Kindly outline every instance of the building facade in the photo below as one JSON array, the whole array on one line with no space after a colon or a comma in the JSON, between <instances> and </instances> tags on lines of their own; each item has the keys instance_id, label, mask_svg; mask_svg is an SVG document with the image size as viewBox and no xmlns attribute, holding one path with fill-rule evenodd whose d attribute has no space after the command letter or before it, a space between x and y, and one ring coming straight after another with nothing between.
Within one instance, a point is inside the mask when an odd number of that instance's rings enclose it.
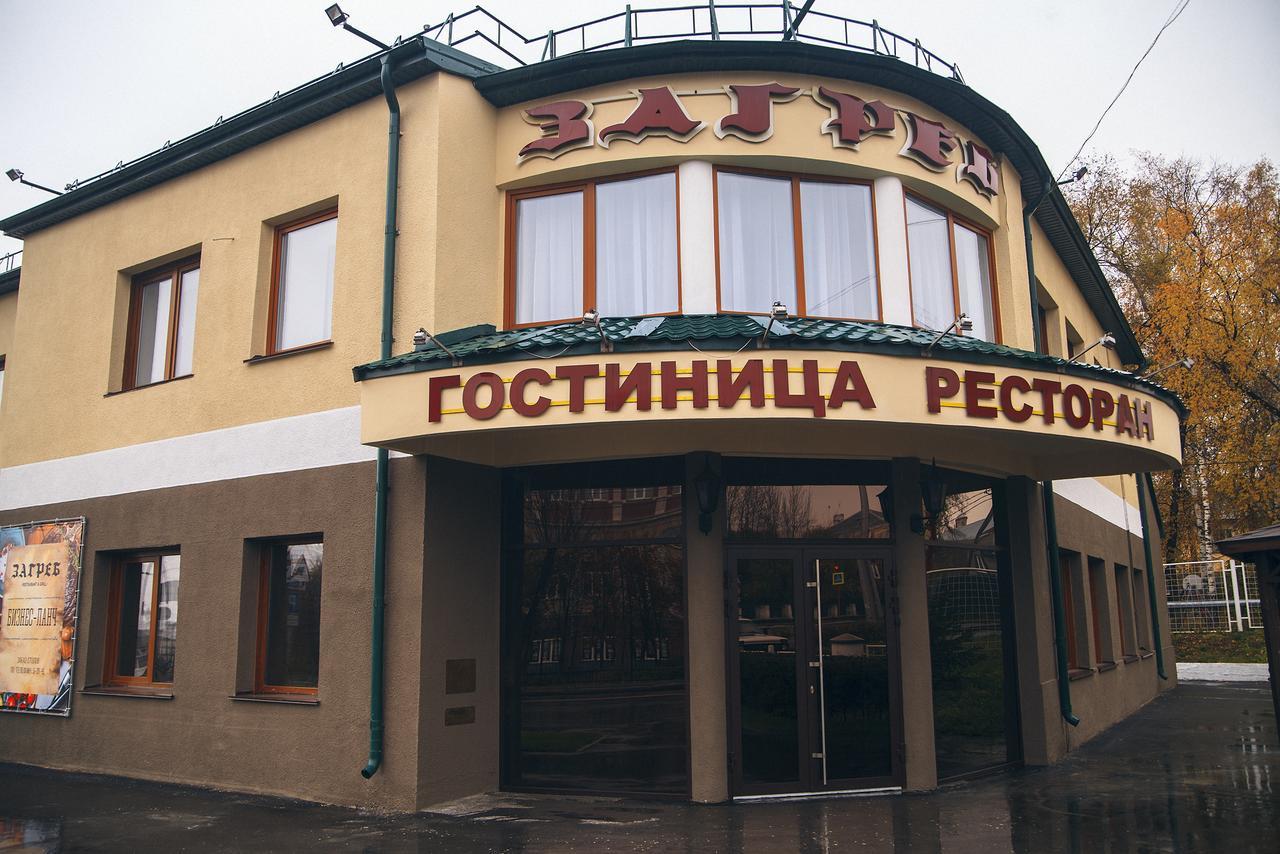
<instances>
[{"instance_id":1,"label":"building facade","mask_svg":"<svg viewBox=\"0 0 1280 854\"><path fill-rule=\"evenodd\" d=\"M421 36L294 90L0 223L25 243L19 286L0 294L0 526L80 516L86 520L70 716L5 715L0 760L406 810L490 789L602 792L704 801L802 792L931 789L941 781L1016 765L1051 763L1174 685L1154 517L1143 517L1142 473L1179 464L1179 401L1138 375L1144 359L1037 148L1009 116L959 81L897 58L811 44L690 40L582 53L505 71Z\"/></svg>"}]
</instances>

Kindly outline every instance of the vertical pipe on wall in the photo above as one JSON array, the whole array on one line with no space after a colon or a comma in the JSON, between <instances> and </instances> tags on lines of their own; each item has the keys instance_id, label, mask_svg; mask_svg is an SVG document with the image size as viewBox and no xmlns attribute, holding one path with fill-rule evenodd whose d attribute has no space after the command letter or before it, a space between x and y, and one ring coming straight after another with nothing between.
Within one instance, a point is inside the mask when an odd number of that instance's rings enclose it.
<instances>
[{"instance_id":1,"label":"vertical pipe on wall","mask_svg":"<svg viewBox=\"0 0 1280 854\"><path fill-rule=\"evenodd\" d=\"M1150 473L1143 473L1137 488L1142 529L1144 554L1147 568L1148 595L1151 618L1152 640L1155 654L1157 675L1163 680L1168 679L1165 669L1160 631L1159 610L1155 581L1156 568L1153 562L1151 544L1151 532L1148 521L1147 495L1149 490L1154 500L1154 489Z\"/></svg>"},{"instance_id":2,"label":"vertical pipe on wall","mask_svg":"<svg viewBox=\"0 0 1280 854\"><path fill-rule=\"evenodd\" d=\"M1058 691L1061 717L1072 726L1078 726L1081 720L1073 714L1070 693L1070 680L1064 605L1054 503L1053 481L1045 481L1043 492L1044 513L1055 630L1055 641L1058 675Z\"/></svg>"},{"instance_id":3,"label":"vertical pipe on wall","mask_svg":"<svg viewBox=\"0 0 1280 854\"><path fill-rule=\"evenodd\" d=\"M385 603L386 546L389 451L379 447L376 459L372 618L371 623L370 745L368 763L360 772L367 780L377 772L382 762L384 730L383 685L383 654ZM392 331L397 223L398 171L400 129L400 109L395 92L390 52L381 56L381 82L389 110L388 150L380 354L383 360L392 355Z\"/></svg>"}]
</instances>

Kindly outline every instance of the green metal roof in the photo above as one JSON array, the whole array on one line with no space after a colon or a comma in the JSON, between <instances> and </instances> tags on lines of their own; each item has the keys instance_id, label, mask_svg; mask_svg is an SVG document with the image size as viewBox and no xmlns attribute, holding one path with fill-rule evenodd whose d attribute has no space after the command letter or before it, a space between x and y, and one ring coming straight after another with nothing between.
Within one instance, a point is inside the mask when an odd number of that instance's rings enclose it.
<instances>
[{"instance_id":1,"label":"green metal roof","mask_svg":"<svg viewBox=\"0 0 1280 854\"><path fill-rule=\"evenodd\" d=\"M704 351L722 356L747 349L765 334L767 319L753 315L719 314L602 318L601 325L615 352ZM600 335L595 329L577 321L499 332L491 325L476 326L436 336L465 367L527 359L602 353ZM927 330L878 322L793 318L775 324L768 334L769 349L776 351L815 349L889 354L919 358L937 334ZM930 359L1050 371L1087 379L1102 380L1141 390L1164 401L1185 415L1186 409L1173 391L1120 370L1065 360L961 335L944 335L933 348ZM393 375L452 368L454 361L444 348L433 342L404 354L354 367L355 381Z\"/></svg>"}]
</instances>

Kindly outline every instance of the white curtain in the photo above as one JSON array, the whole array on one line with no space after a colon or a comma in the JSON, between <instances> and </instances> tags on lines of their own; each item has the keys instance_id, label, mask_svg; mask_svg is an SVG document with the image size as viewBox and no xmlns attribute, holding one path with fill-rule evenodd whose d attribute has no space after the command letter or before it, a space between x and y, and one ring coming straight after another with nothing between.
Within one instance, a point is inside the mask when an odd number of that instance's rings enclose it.
<instances>
[{"instance_id":1,"label":"white curtain","mask_svg":"<svg viewBox=\"0 0 1280 854\"><path fill-rule=\"evenodd\" d=\"M954 227L955 248L961 311L969 315L974 325L972 336L989 341L995 341L995 330L992 318L991 281L989 262L988 241L986 237L956 223Z\"/></svg>"},{"instance_id":2,"label":"white curtain","mask_svg":"<svg viewBox=\"0 0 1280 854\"><path fill-rule=\"evenodd\" d=\"M336 247L337 217L286 233L283 239L277 317L276 350L282 350L331 339L332 304Z\"/></svg>"},{"instance_id":3,"label":"white curtain","mask_svg":"<svg viewBox=\"0 0 1280 854\"><path fill-rule=\"evenodd\" d=\"M139 317L134 385L143 385L165 379L172 279L169 278L143 286L139 303Z\"/></svg>"},{"instance_id":4,"label":"white curtain","mask_svg":"<svg viewBox=\"0 0 1280 854\"><path fill-rule=\"evenodd\" d=\"M793 224L790 180L720 172L717 177L720 283L720 302L723 310L766 314L775 300L781 300L794 312L797 308L796 303Z\"/></svg>"},{"instance_id":5,"label":"white curtain","mask_svg":"<svg viewBox=\"0 0 1280 854\"><path fill-rule=\"evenodd\" d=\"M632 179L598 184L596 188L596 307L602 316L616 317L673 312L679 309L676 213L676 177L674 172Z\"/></svg>"},{"instance_id":6,"label":"white curtain","mask_svg":"<svg viewBox=\"0 0 1280 854\"><path fill-rule=\"evenodd\" d=\"M801 181L800 189L806 308L806 314L823 317L879 319L879 306L872 227L871 194L870 187L855 184Z\"/></svg>"},{"instance_id":7,"label":"white curtain","mask_svg":"<svg viewBox=\"0 0 1280 854\"><path fill-rule=\"evenodd\" d=\"M516 204L516 323L564 320L579 317L583 312L583 192L576 191L561 194L523 199Z\"/></svg>"},{"instance_id":8,"label":"white curtain","mask_svg":"<svg viewBox=\"0 0 1280 854\"><path fill-rule=\"evenodd\" d=\"M906 201L909 261L913 311L916 324L934 330L943 330L955 321L955 310L950 263L950 253L946 215L907 196Z\"/></svg>"}]
</instances>

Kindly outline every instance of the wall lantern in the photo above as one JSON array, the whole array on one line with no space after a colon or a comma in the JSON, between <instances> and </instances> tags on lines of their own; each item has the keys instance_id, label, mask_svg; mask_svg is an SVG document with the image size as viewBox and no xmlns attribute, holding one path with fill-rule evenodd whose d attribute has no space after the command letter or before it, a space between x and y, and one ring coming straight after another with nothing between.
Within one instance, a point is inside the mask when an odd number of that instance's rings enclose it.
<instances>
[{"instance_id":1,"label":"wall lantern","mask_svg":"<svg viewBox=\"0 0 1280 854\"><path fill-rule=\"evenodd\" d=\"M947 493L947 487L945 482L939 475L935 459L932 463L929 476L921 482L921 492L925 512L931 519L935 519L942 513ZM912 530L917 533L923 533L923 519L917 516L912 519Z\"/></svg>"},{"instance_id":2,"label":"wall lantern","mask_svg":"<svg viewBox=\"0 0 1280 854\"><path fill-rule=\"evenodd\" d=\"M693 482L699 513L699 529L704 535L710 533L712 526L712 516L717 509L719 501L721 484L720 477L711 469L709 457L704 464L704 470L695 477Z\"/></svg>"}]
</instances>

